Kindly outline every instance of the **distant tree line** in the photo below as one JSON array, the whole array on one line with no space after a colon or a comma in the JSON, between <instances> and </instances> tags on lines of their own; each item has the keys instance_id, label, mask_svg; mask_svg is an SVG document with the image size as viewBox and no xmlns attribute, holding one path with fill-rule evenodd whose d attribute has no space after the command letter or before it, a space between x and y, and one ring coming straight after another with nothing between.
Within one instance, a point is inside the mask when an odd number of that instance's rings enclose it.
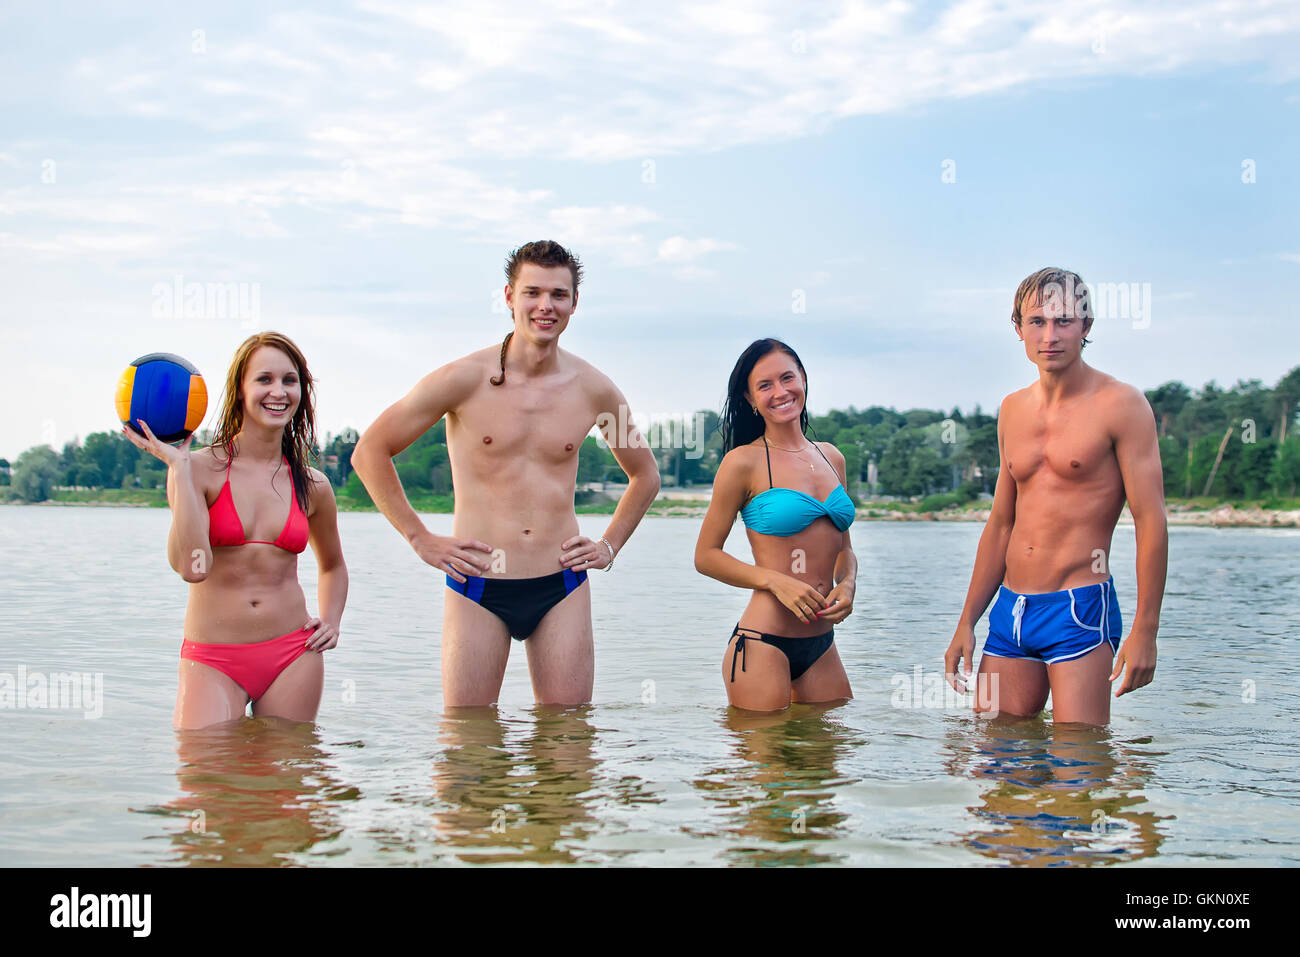
<instances>
[{"instance_id":1,"label":"distant tree line","mask_svg":"<svg viewBox=\"0 0 1300 957\"><path fill-rule=\"evenodd\" d=\"M1212 381L1195 394L1180 382L1170 382L1145 393L1155 414L1167 496L1182 497L1256 498L1267 493L1294 497L1300 482L1300 436L1296 432L1296 417L1300 396L1300 365L1283 376L1271 389L1258 380L1243 380L1225 391Z\"/></svg>"},{"instance_id":2,"label":"distant tree line","mask_svg":"<svg viewBox=\"0 0 1300 957\"><path fill-rule=\"evenodd\" d=\"M1265 495L1295 497L1300 483L1300 436L1295 423L1300 406L1300 365L1268 389L1260 380L1241 381L1225 390L1212 381L1196 392L1176 380L1145 393L1155 416L1167 497L1258 498ZM996 416L983 413L978 405L970 414L919 409L902 412L878 406L833 411L810 420L812 438L833 443L844 454L850 494L857 498L879 495L922 499L929 508L971 499L995 487L999 463ZM47 499L55 488L124 489L165 487L165 466L112 431L65 443L60 453L45 445L28 449L12 464L0 458L0 486L12 484L15 495L32 502ZM706 410L676 422L655 422L646 430L666 488L711 485L722 453L717 413ZM439 422L393 460L406 490L433 495L453 494L445 422ZM349 463L359 434L350 428L325 439L316 463L341 494L363 504L371 501ZM577 478L580 485L624 481L611 450L590 436L579 447ZM195 445L203 445L208 437L201 431Z\"/></svg>"}]
</instances>

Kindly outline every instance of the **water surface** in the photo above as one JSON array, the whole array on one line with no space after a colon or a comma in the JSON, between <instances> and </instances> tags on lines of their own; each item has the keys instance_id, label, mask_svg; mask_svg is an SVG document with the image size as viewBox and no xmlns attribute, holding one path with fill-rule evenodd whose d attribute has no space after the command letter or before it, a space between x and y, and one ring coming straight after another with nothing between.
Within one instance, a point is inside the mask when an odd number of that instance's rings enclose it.
<instances>
[{"instance_id":1,"label":"water surface","mask_svg":"<svg viewBox=\"0 0 1300 957\"><path fill-rule=\"evenodd\" d=\"M251 720L224 729L177 734L170 726L187 586L165 563L168 512L149 509L0 507L0 674L101 673L102 717L51 707L0 709L0 865L479 865L508 863L604 865L1272 865L1300 863L1300 756L1296 743L1299 530L1174 528L1155 684L1117 701L1108 730L1055 727L1049 719L988 722L932 692L962 603L981 525L940 523L858 523L852 530L861 565L854 616L837 629L837 643L857 698L839 708L796 706L781 716L748 716L727 708L720 673L723 646L747 597L692 570L697 519L646 518L611 574L591 575L597 663L593 705L562 711L533 708L523 649L515 646L496 713L443 716L438 671L443 585L377 513L339 515L352 586L339 647L327 654L325 697L316 727ZM1132 527L1116 530L1113 566L1126 624L1135 610ZM301 578L314 610L315 566L310 551L301 556ZM608 519L583 515L582 533L597 537ZM426 516L434 532L450 533L450 515ZM748 557L739 525L728 547Z\"/></svg>"}]
</instances>

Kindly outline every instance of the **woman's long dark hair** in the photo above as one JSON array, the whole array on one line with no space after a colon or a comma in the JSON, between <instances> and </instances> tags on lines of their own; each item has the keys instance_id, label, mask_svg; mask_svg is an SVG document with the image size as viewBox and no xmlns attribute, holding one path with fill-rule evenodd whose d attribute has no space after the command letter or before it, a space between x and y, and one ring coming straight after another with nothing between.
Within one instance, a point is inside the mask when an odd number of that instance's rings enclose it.
<instances>
[{"instance_id":1,"label":"woman's long dark hair","mask_svg":"<svg viewBox=\"0 0 1300 957\"><path fill-rule=\"evenodd\" d=\"M767 338L753 341L741 354L730 376L727 393L718 426L723 438L723 456L733 448L748 444L764 434L766 426L761 414L756 412L745 397L749 378L756 363L767 354L779 350L793 358L804 379L805 402L800 415L801 431L806 434L809 427L807 407L807 374L799 357L789 345L778 339Z\"/></svg>"}]
</instances>

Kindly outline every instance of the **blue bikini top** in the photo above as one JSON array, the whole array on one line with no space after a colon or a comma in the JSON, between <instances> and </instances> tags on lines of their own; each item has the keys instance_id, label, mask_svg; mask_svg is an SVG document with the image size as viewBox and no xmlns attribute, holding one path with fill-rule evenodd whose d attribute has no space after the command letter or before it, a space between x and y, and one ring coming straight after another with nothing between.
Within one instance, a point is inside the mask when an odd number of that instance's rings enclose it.
<instances>
[{"instance_id":1,"label":"blue bikini top","mask_svg":"<svg viewBox=\"0 0 1300 957\"><path fill-rule=\"evenodd\" d=\"M846 531L855 519L855 506L842 485L838 484L823 502L804 492L791 489L771 487L753 498L742 508L740 514L747 527L757 533L785 537L791 536L805 529L820 517L828 517L840 531ZM772 483L770 463L770 450L764 437L770 487Z\"/></svg>"}]
</instances>

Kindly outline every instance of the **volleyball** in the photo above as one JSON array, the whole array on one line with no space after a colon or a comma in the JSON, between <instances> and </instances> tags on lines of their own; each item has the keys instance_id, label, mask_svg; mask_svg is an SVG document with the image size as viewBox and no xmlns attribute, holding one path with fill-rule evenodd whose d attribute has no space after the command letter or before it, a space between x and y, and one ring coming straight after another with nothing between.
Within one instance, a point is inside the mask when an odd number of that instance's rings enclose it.
<instances>
[{"instance_id":1,"label":"volleyball","mask_svg":"<svg viewBox=\"0 0 1300 957\"><path fill-rule=\"evenodd\" d=\"M155 353L138 358L125 369L117 385L115 400L117 415L124 425L143 435L136 421L142 419L159 440L168 443L178 443L188 437L202 422L207 406L207 390L203 379L196 368L182 357L167 353Z\"/></svg>"}]
</instances>

